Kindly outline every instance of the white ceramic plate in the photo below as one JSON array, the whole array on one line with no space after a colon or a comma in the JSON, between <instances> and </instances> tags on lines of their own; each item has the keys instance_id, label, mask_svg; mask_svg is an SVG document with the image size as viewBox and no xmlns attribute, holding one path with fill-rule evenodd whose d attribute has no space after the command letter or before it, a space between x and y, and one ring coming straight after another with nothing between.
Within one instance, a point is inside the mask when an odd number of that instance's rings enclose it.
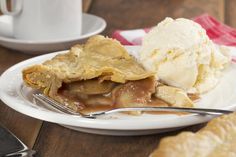
<instances>
[{"instance_id":1,"label":"white ceramic plate","mask_svg":"<svg viewBox=\"0 0 236 157\"><path fill-rule=\"evenodd\" d=\"M106 24L105 20L100 17L94 15L83 13L82 18L82 35L77 37L78 38L68 38L57 40L38 41L24 40L17 39L9 37L6 37L7 34L3 34L6 32L10 33L11 21L11 17L7 15L1 16L0 15L0 45L1 45L7 48L17 50L25 53L34 54L43 54L49 52L54 52L60 50L65 50L70 48L71 46L83 41L90 36L98 34L104 30L106 26ZM3 33L1 30L4 30ZM6 28L4 27L9 26Z\"/></svg>"},{"instance_id":2,"label":"white ceramic plate","mask_svg":"<svg viewBox=\"0 0 236 157\"><path fill-rule=\"evenodd\" d=\"M91 119L81 118L56 112L41 106L40 103L36 102L32 99L32 93L36 91L24 86L21 73L22 69L30 65L40 63L54 56L59 53L65 53L66 51L59 52L43 55L24 61L13 66L3 73L0 79L0 98L10 107L19 112L35 118L63 125L69 128L86 132L99 134L112 135L141 135L173 130L178 128L209 121L213 117L205 116L201 116L192 114L186 115L166 115L168 114L158 115L144 114L140 116L134 116L122 114L123 113L111 115L97 119ZM236 73L236 65L233 63L225 72L219 84L215 89L203 96L196 106L203 107L225 109L236 109L236 83L235 79ZM131 54L137 55L137 47L127 47L127 48Z\"/></svg>"}]
</instances>

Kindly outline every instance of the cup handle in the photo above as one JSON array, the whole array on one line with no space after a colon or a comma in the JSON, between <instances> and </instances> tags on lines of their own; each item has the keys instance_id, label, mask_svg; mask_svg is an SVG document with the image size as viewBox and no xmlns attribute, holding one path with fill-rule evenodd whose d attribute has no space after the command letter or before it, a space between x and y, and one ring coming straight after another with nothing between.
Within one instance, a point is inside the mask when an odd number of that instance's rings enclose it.
<instances>
[{"instance_id":1,"label":"cup handle","mask_svg":"<svg viewBox=\"0 0 236 157\"><path fill-rule=\"evenodd\" d=\"M7 9L7 5L6 1L8 0L0 0L0 6L1 10L4 14L13 16L19 14L21 12L22 8L22 0L15 0L15 2L16 2L14 7L12 11L10 11Z\"/></svg>"}]
</instances>

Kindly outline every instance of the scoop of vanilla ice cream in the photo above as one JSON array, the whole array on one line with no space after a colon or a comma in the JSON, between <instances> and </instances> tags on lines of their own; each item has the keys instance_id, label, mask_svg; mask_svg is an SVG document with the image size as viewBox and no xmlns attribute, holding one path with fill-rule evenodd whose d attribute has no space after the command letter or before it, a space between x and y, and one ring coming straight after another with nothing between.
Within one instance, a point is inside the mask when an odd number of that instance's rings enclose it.
<instances>
[{"instance_id":1,"label":"scoop of vanilla ice cream","mask_svg":"<svg viewBox=\"0 0 236 157\"><path fill-rule=\"evenodd\" d=\"M218 80L218 76L220 72L229 62L229 57L223 55L218 47L210 40L205 31L200 25L191 20L181 18L174 20L171 18L166 18L155 27L144 37L141 49L140 56L140 60L144 67L148 70L154 71L156 73L156 77L163 82L169 85L181 88L187 92L196 93L202 93L206 92L212 88L217 84Z\"/></svg>"}]
</instances>

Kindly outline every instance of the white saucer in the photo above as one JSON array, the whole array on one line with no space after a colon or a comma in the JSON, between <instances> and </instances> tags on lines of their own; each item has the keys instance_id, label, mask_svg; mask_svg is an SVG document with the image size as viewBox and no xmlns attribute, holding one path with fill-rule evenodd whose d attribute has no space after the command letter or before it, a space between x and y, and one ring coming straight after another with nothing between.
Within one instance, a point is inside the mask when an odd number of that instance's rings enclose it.
<instances>
[{"instance_id":1,"label":"white saucer","mask_svg":"<svg viewBox=\"0 0 236 157\"><path fill-rule=\"evenodd\" d=\"M82 27L82 35L77 37L78 38L69 38L61 40L57 40L37 41L23 40L7 37L0 36L0 45L1 45L7 48L17 50L25 53L32 54L41 54L49 52L53 52L55 51L68 49L72 46L80 42L83 42L87 38L93 35L95 35L101 32L105 29L106 25L106 24L105 20L100 17L94 15L83 13L82 20L83 18ZM10 21L11 21L11 17L6 15L2 16L0 16L0 22L2 23L6 23Z\"/></svg>"}]
</instances>

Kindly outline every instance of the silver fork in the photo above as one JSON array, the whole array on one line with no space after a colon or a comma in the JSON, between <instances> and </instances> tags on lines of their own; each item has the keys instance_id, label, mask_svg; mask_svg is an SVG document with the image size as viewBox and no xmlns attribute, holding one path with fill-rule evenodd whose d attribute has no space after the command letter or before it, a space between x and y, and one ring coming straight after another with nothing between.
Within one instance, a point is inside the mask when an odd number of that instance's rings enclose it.
<instances>
[{"instance_id":1,"label":"silver fork","mask_svg":"<svg viewBox=\"0 0 236 157\"><path fill-rule=\"evenodd\" d=\"M138 111L161 111L182 112L193 113L201 115L209 115L218 116L224 114L228 114L233 112L235 111L218 109L200 108L193 108L173 107L134 107L120 108L108 110L107 111L97 112L89 114L85 114L77 112L64 105L63 105L56 101L43 94L33 94L33 97L48 107L52 107L58 111L62 112L67 114L74 115L85 118L91 118L95 119L100 116L110 114L119 112Z\"/></svg>"}]
</instances>

